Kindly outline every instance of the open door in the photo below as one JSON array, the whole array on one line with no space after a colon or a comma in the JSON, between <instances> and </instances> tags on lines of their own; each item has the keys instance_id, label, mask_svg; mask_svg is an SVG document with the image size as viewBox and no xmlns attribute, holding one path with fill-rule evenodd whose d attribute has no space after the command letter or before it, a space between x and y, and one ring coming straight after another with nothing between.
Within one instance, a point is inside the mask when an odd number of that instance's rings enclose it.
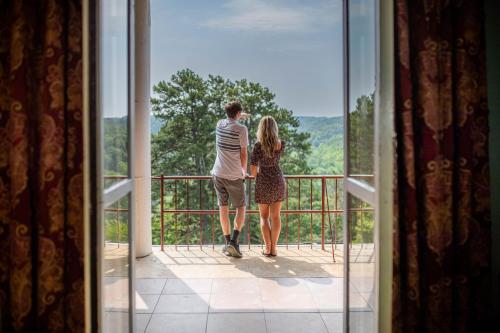
<instances>
[{"instance_id":1,"label":"open door","mask_svg":"<svg viewBox=\"0 0 500 333\"><path fill-rule=\"evenodd\" d=\"M344 233L345 244L344 261L344 332L391 332L392 244L392 216L393 198L392 194L394 159L393 135L394 129L393 118L394 106L393 102L394 80L394 39L393 35L394 9L392 0L344 0L344 160L345 194Z\"/></svg>"},{"instance_id":2,"label":"open door","mask_svg":"<svg viewBox=\"0 0 500 333\"><path fill-rule=\"evenodd\" d=\"M91 139L94 158L93 169L94 192L95 216L96 223L93 227L94 241L95 266L93 274L95 279L94 320L94 330L101 332L135 332L134 307L134 264L135 260L134 245L134 189L132 176L134 167L133 109L134 105L133 39L134 9L133 0L97 0L91 2L90 10L92 47L91 66L91 86L95 119L91 119L91 131L96 135Z\"/></svg>"}]
</instances>

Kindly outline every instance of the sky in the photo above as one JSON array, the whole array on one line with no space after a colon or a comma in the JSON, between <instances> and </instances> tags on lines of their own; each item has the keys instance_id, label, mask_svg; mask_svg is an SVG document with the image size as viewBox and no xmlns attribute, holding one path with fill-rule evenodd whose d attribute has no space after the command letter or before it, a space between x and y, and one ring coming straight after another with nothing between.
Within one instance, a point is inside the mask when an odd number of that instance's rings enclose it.
<instances>
[{"instance_id":1,"label":"sky","mask_svg":"<svg viewBox=\"0 0 500 333\"><path fill-rule=\"evenodd\" d=\"M233 80L246 79L260 83L275 92L277 105L293 110L295 115L320 116L338 116L342 114L343 97L342 42L342 0L336 0L201 0L151 0L151 86L162 80L168 81L172 75L180 69L190 68L206 79L209 73ZM354 93L371 92L370 83L361 82L351 85ZM365 41L363 49L356 48L356 52L366 52L371 46ZM372 70L370 66L355 66L355 70ZM366 20L359 20L360 24L367 24Z\"/></svg>"}]
</instances>

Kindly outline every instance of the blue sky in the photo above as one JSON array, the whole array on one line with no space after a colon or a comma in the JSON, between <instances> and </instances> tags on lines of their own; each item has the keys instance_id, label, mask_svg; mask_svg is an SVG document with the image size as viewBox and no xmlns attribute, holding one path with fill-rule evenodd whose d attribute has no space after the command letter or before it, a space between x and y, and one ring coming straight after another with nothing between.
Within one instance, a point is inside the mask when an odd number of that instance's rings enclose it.
<instances>
[{"instance_id":1,"label":"blue sky","mask_svg":"<svg viewBox=\"0 0 500 333\"><path fill-rule=\"evenodd\" d=\"M327 116L337 116L342 114L343 97L342 86L342 0L210 0L151 0L152 33L151 38L151 85L157 84L161 80L169 80L172 74L183 68L189 68L204 77L211 73L235 80L244 78L264 84L276 94L276 100L279 105L293 110L296 115ZM354 94L371 91L370 84L365 82L356 83L351 86ZM352 70L373 70L368 66L356 66ZM370 48L369 42L359 50L355 47L356 54ZM365 25L370 22L360 19L357 24ZM362 0L354 0L353 4L367 2Z\"/></svg>"}]
</instances>

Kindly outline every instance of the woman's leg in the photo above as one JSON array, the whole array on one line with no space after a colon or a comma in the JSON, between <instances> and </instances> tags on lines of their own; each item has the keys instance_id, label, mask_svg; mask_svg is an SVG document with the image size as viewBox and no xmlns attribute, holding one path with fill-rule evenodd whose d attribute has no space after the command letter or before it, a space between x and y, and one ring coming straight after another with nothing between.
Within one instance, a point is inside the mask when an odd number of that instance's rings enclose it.
<instances>
[{"instance_id":1,"label":"woman's leg","mask_svg":"<svg viewBox=\"0 0 500 333\"><path fill-rule=\"evenodd\" d=\"M270 205L271 225L271 253L275 255L277 254L277 249L276 249L281 229L281 220L280 215L281 205L281 201L280 201Z\"/></svg>"},{"instance_id":2,"label":"woman's leg","mask_svg":"<svg viewBox=\"0 0 500 333\"><path fill-rule=\"evenodd\" d=\"M272 246L271 238L271 234L269 218L270 214L270 205L266 204L259 204L260 218L260 222L262 237L264 241L265 245L265 253L270 253L271 251L271 244Z\"/></svg>"}]
</instances>

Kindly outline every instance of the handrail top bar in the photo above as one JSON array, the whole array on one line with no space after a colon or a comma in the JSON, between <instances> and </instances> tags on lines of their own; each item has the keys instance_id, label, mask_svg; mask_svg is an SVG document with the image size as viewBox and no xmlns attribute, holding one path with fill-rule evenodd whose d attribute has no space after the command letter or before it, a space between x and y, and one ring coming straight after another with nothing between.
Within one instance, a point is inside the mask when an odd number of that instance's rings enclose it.
<instances>
[{"instance_id":1,"label":"handrail top bar","mask_svg":"<svg viewBox=\"0 0 500 333\"><path fill-rule=\"evenodd\" d=\"M345 176L341 175L285 175L284 177L287 179L320 179L324 178L331 179L341 179ZM162 178L166 180L203 180L212 179L212 176L207 175L209 176L152 176L152 179L162 179ZM247 179L255 179L255 177L249 176L248 176L244 178Z\"/></svg>"},{"instance_id":2,"label":"handrail top bar","mask_svg":"<svg viewBox=\"0 0 500 333\"><path fill-rule=\"evenodd\" d=\"M153 176L150 178L155 179L178 180L203 180L210 179L213 177L209 175L201 175L197 176L187 175L183 176L177 175L170 176L166 175L162 175L158 176ZM285 178L290 179L320 179L324 178L329 179L340 179L344 178L344 175L285 175ZM103 178L108 179L125 179L129 177L122 175L110 175ZM373 175L365 175L359 174L361 175L352 175L349 177L373 177ZM247 175L246 179L253 179L256 177L248 176Z\"/></svg>"}]
</instances>

